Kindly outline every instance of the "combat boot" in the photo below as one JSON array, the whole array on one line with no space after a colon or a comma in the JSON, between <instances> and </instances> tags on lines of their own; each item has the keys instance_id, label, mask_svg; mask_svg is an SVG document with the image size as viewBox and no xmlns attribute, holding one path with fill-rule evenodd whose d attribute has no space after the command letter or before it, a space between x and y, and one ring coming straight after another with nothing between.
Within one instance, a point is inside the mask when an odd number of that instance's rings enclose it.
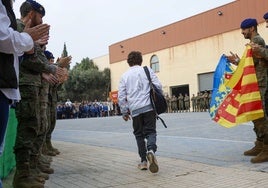
<instances>
[{"instance_id":1,"label":"combat boot","mask_svg":"<svg viewBox=\"0 0 268 188\"><path fill-rule=\"evenodd\" d=\"M30 170L29 163L25 163L21 164L17 164L17 166L15 174L13 180L13 188L44 188L44 185L45 181L41 182L35 177L30 174Z\"/></svg>"},{"instance_id":2,"label":"combat boot","mask_svg":"<svg viewBox=\"0 0 268 188\"><path fill-rule=\"evenodd\" d=\"M257 156L260 152L261 154L261 152L263 148L263 142L257 140L256 142L255 140L255 146L249 150L245 151L244 154L246 156Z\"/></svg>"},{"instance_id":3,"label":"combat boot","mask_svg":"<svg viewBox=\"0 0 268 188\"><path fill-rule=\"evenodd\" d=\"M46 180L50 179L49 178L49 175L47 173L41 172L39 168L37 168L37 166L38 156L34 155L33 154L30 158L30 173L34 176L38 178L42 178Z\"/></svg>"},{"instance_id":4,"label":"combat boot","mask_svg":"<svg viewBox=\"0 0 268 188\"><path fill-rule=\"evenodd\" d=\"M263 148L261 152L255 157L251 159L251 162L254 163L258 163L267 162L268 160L268 145L263 145Z\"/></svg>"},{"instance_id":5,"label":"combat boot","mask_svg":"<svg viewBox=\"0 0 268 188\"><path fill-rule=\"evenodd\" d=\"M51 167L42 163L39 162L41 161L38 161L37 166L38 169L42 172L49 174L53 174L54 173L54 169L53 168L49 168Z\"/></svg>"},{"instance_id":6,"label":"combat boot","mask_svg":"<svg viewBox=\"0 0 268 188\"><path fill-rule=\"evenodd\" d=\"M61 154L60 153L58 149L53 147L51 141L52 140L48 140L47 142L46 140L46 145L48 150L51 151L52 151L57 155Z\"/></svg>"}]
</instances>

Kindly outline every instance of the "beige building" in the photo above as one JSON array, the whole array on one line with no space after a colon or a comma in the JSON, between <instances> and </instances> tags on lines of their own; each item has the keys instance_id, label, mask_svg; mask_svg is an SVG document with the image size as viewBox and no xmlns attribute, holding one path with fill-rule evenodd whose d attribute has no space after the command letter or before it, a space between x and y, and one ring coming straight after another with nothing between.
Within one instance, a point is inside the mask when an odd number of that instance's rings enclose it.
<instances>
[{"instance_id":1,"label":"beige building","mask_svg":"<svg viewBox=\"0 0 268 188\"><path fill-rule=\"evenodd\" d=\"M93 59L92 59L94 63L95 64L97 65L100 71L102 71L106 68L110 68L109 57L109 55L102 55L104 56L97 57Z\"/></svg>"},{"instance_id":2,"label":"beige building","mask_svg":"<svg viewBox=\"0 0 268 188\"><path fill-rule=\"evenodd\" d=\"M262 17L264 13L268 12L268 0L238 0L236 1L216 8L208 11L151 31L117 43L113 44L109 47L109 58L111 73L111 83L112 91L118 90L118 85L121 75L129 68L126 59L129 52L136 50L143 52L143 65L151 66L154 69L162 83L164 92L169 95L181 93L195 94L199 91L211 90L213 81L213 73L222 54L229 54L229 51L235 52L241 56L245 48L245 44L250 41L243 38L240 28L240 23L246 18L256 18L259 22L258 30L261 36L265 39L268 45L268 30L265 26L264 20Z\"/></svg>"}]
</instances>

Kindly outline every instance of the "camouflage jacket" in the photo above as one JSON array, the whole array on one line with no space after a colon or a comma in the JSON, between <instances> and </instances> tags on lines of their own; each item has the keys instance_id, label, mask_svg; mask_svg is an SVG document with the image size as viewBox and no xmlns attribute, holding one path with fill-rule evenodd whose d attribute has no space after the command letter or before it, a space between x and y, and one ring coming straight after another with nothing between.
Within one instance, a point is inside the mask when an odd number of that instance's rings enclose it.
<instances>
[{"instance_id":1,"label":"camouflage jacket","mask_svg":"<svg viewBox=\"0 0 268 188\"><path fill-rule=\"evenodd\" d=\"M256 72L256 75L258 82L259 87L266 87L267 85L267 69L262 62L266 60L262 58L258 58L253 56L253 59ZM265 47L265 42L263 38L258 34L252 38L251 42L253 42L262 46Z\"/></svg>"},{"instance_id":2,"label":"camouflage jacket","mask_svg":"<svg viewBox=\"0 0 268 188\"><path fill-rule=\"evenodd\" d=\"M52 65L49 65L48 61L45 56L44 53L43 49L38 44L34 44L34 54L29 55L25 54L21 57L20 62L19 83L19 85L28 85L41 86L41 73L50 73L55 74L56 70L56 66ZM21 20L17 20L17 28L19 32L22 32L25 26L23 22Z\"/></svg>"}]
</instances>

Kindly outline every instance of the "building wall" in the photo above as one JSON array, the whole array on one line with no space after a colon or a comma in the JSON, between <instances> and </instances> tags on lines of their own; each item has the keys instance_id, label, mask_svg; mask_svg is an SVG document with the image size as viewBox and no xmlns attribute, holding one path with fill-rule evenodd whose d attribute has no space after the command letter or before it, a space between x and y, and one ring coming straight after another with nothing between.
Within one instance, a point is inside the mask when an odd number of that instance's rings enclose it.
<instances>
[{"instance_id":1,"label":"building wall","mask_svg":"<svg viewBox=\"0 0 268 188\"><path fill-rule=\"evenodd\" d=\"M97 57L93 59L92 59L94 63L95 64L97 65L100 71L102 71L106 68L110 68L109 57L109 55L102 55L104 56Z\"/></svg>"},{"instance_id":2,"label":"building wall","mask_svg":"<svg viewBox=\"0 0 268 188\"><path fill-rule=\"evenodd\" d=\"M180 45L185 44L202 39L207 38L221 34L239 29L241 21L247 18L251 17L256 18L259 22L263 22L263 14L268 11L268 0L237 0L233 2L202 13L171 24L154 30L116 43L109 46L110 63L116 63L126 59L127 54L134 49L140 51L144 54L150 53ZM218 15L218 11L222 11L222 15Z\"/></svg>"},{"instance_id":3,"label":"building wall","mask_svg":"<svg viewBox=\"0 0 268 188\"><path fill-rule=\"evenodd\" d=\"M157 55L160 63L160 70L157 74L163 85L164 92L170 95L170 87L175 86L189 84L190 95L198 93L198 74L213 72L222 54L229 54L229 50L242 56L246 44L250 40L245 40L239 27L242 20L249 17L256 18L259 22L258 30L262 37L268 41L268 29L265 28L265 24L262 17L264 13L268 11L268 0L258 0L258 4L255 0L238 0L234 2L211 10L175 23L157 29L152 31L114 44L109 47L109 53L111 73L111 82L112 91L118 89L118 85L121 75L129 68L126 59L129 52L133 50L140 50L143 54L143 65L150 66L150 60L153 55ZM218 17L218 11L222 11L223 15Z\"/></svg>"},{"instance_id":4,"label":"building wall","mask_svg":"<svg viewBox=\"0 0 268 188\"><path fill-rule=\"evenodd\" d=\"M153 55L157 55L159 59L160 65L160 71L156 73L158 77L162 83L164 92L170 95L170 87L180 85L189 84L190 95L198 93L198 74L205 73L214 72L217 64L222 54L229 54L229 51L236 53L241 57L245 48L245 44L249 42L249 40L244 39L244 37L241 33L240 29L237 30L221 34L211 37L199 40L185 44L154 52L143 55L143 65L150 66L150 60ZM119 62L111 64L111 79L112 91L118 89L118 85L121 75L129 68L126 60L124 60ZM268 40L268 30L265 26L265 23L259 24L259 32L263 38Z\"/></svg>"}]
</instances>

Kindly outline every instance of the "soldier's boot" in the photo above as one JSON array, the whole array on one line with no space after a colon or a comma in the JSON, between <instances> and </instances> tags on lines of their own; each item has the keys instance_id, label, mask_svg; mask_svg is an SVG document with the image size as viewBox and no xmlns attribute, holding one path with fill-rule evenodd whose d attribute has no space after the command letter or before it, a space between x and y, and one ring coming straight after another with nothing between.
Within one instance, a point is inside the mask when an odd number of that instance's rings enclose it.
<instances>
[{"instance_id":1,"label":"soldier's boot","mask_svg":"<svg viewBox=\"0 0 268 188\"><path fill-rule=\"evenodd\" d=\"M31 156L30 161L30 173L34 176L38 178L42 178L46 180L50 179L49 178L49 175L47 173L41 172L39 168L37 168L37 164L38 160L37 156Z\"/></svg>"},{"instance_id":2,"label":"soldier's boot","mask_svg":"<svg viewBox=\"0 0 268 188\"><path fill-rule=\"evenodd\" d=\"M52 161L53 161L51 156L49 156L41 154L39 157L39 161L42 163L49 165L50 165Z\"/></svg>"},{"instance_id":3,"label":"soldier's boot","mask_svg":"<svg viewBox=\"0 0 268 188\"><path fill-rule=\"evenodd\" d=\"M42 148L41 153L45 155L47 155L48 150L45 142L42 146Z\"/></svg>"},{"instance_id":4,"label":"soldier's boot","mask_svg":"<svg viewBox=\"0 0 268 188\"><path fill-rule=\"evenodd\" d=\"M23 164L17 164L17 166L15 174L13 180L13 188L44 188L44 184L45 182L44 180L41 182L35 177L30 174L30 170L29 163L25 163Z\"/></svg>"},{"instance_id":5,"label":"soldier's boot","mask_svg":"<svg viewBox=\"0 0 268 188\"><path fill-rule=\"evenodd\" d=\"M251 159L251 162L254 163L258 163L267 162L268 160L268 145L263 145L263 148L261 152L255 157Z\"/></svg>"},{"instance_id":6,"label":"soldier's boot","mask_svg":"<svg viewBox=\"0 0 268 188\"><path fill-rule=\"evenodd\" d=\"M54 169L52 167L51 169L49 165L46 165L42 163L39 161L38 160L37 167L37 168L42 172L49 174L53 174L54 173Z\"/></svg>"},{"instance_id":7,"label":"soldier's boot","mask_svg":"<svg viewBox=\"0 0 268 188\"><path fill-rule=\"evenodd\" d=\"M263 148L263 142L257 140L256 142L255 140L255 146L249 150L245 151L244 154L246 156L257 156L260 152L261 154L261 152Z\"/></svg>"},{"instance_id":8,"label":"soldier's boot","mask_svg":"<svg viewBox=\"0 0 268 188\"><path fill-rule=\"evenodd\" d=\"M47 139L46 144L48 151L51 151L57 155L61 154L60 153L58 149L53 147L51 141L52 140L48 140Z\"/></svg>"}]
</instances>

